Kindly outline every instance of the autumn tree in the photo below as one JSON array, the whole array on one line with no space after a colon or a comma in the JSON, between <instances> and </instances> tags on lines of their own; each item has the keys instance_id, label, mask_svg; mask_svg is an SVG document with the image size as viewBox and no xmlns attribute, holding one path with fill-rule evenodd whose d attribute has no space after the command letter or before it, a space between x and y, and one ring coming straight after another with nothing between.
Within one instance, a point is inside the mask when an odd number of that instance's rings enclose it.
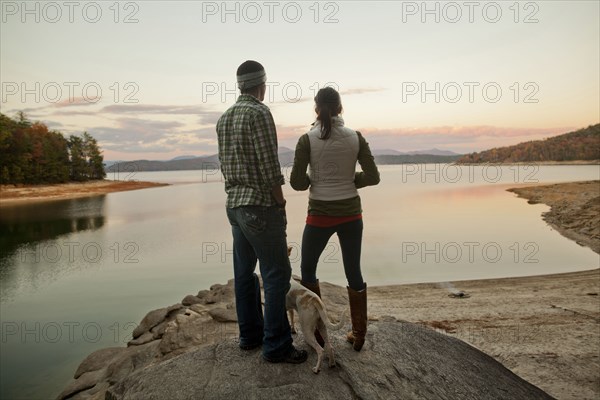
<instances>
[{"instance_id":1,"label":"autumn tree","mask_svg":"<svg viewBox=\"0 0 600 400\"><path fill-rule=\"evenodd\" d=\"M572 132L541 140L525 142L512 146L491 149L483 152L469 154L464 156L456 162L461 163L532 162L555 161L569 161L582 160L589 161L600 160L600 123L592 126Z\"/></svg>"},{"instance_id":2,"label":"autumn tree","mask_svg":"<svg viewBox=\"0 0 600 400\"><path fill-rule=\"evenodd\" d=\"M82 138L73 135L67 140L60 131L50 131L45 124L28 120L23 112L19 112L13 120L0 112L0 178L0 182L4 184L33 184L66 182L70 180L83 181L91 179L103 179L105 175L103 167L103 157L97 143L96 139L86 132Z\"/></svg>"}]
</instances>

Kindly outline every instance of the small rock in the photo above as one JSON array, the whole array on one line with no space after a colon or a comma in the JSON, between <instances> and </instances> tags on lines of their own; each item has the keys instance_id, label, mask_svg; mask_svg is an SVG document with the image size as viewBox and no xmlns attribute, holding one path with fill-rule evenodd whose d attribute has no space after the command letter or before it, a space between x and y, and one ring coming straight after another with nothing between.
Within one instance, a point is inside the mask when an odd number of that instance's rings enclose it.
<instances>
[{"instance_id":1,"label":"small rock","mask_svg":"<svg viewBox=\"0 0 600 400\"><path fill-rule=\"evenodd\" d=\"M161 338L164 334L164 332L168 322L167 321L163 321L158 325L151 329L151 331L150 331L153 335L153 339L157 339Z\"/></svg>"},{"instance_id":2,"label":"small rock","mask_svg":"<svg viewBox=\"0 0 600 400\"><path fill-rule=\"evenodd\" d=\"M89 394L89 396L86 400L105 400L105 394L107 390L110 386L107 382L102 382L97 384L92 388L83 393ZM76 400L75 398L72 400Z\"/></svg>"},{"instance_id":3,"label":"small rock","mask_svg":"<svg viewBox=\"0 0 600 400\"><path fill-rule=\"evenodd\" d=\"M207 311L207 307L201 304L194 304L190 306L189 309L199 314L202 314L206 312Z\"/></svg>"},{"instance_id":4,"label":"small rock","mask_svg":"<svg viewBox=\"0 0 600 400\"><path fill-rule=\"evenodd\" d=\"M94 371L99 370L103 368L113 359L125 349L122 347L111 347L98 350L94 352L89 355L83 360L74 374L75 380L85 373Z\"/></svg>"},{"instance_id":5,"label":"small rock","mask_svg":"<svg viewBox=\"0 0 600 400\"><path fill-rule=\"evenodd\" d=\"M216 307L209 310L208 313L215 321L220 322L237 322L237 315L235 310L222 307Z\"/></svg>"},{"instance_id":6,"label":"small rock","mask_svg":"<svg viewBox=\"0 0 600 400\"><path fill-rule=\"evenodd\" d=\"M154 340L154 336L152 332L145 332L140 336L135 339L131 340L127 343L127 346L135 346L144 344L150 342Z\"/></svg>"},{"instance_id":7,"label":"small rock","mask_svg":"<svg viewBox=\"0 0 600 400\"><path fill-rule=\"evenodd\" d=\"M394 322L398 320L393 316L389 315L388 315L384 315L380 317L379 320L383 322Z\"/></svg>"},{"instance_id":8,"label":"small rock","mask_svg":"<svg viewBox=\"0 0 600 400\"><path fill-rule=\"evenodd\" d=\"M187 295L181 302L182 305L185 306L191 306L189 305L204 303L204 300L196 296L192 295Z\"/></svg>"},{"instance_id":9,"label":"small rock","mask_svg":"<svg viewBox=\"0 0 600 400\"><path fill-rule=\"evenodd\" d=\"M175 320L169 322L166 327L164 334L160 342L160 352L164 355L172 353L180 350L207 343L213 343L217 337L216 330L213 325L217 324L208 317L186 317L182 315L178 315Z\"/></svg>"},{"instance_id":10,"label":"small rock","mask_svg":"<svg viewBox=\"0 0 600 400\"><path fill-rule=\"evenodd\" d=\"M197 317L201 314L191 309L187 309L184 313L185 316L190 316Z\"/></svg>"},{"instance_id":11,"label":"small rock","mask_svg":"<svg viewBox=\"0 0 600 400\"><path fill-rule=\"evenodd\" d=\"M212 304L222 302L224 303L233 301L234 297L234 287L233 280L229 280L226 285L219 284L215 284L211 286L209 293L204 297L205 304Z\"/></svg>"},{"instance_id":12,"label":"small rock","mask_svg":"<svg viewBox=\"0 0 600 400\"><path fill-rule=\"evenodd\" d=\"M60 395L56 398L60 400L70 398L74 394L93 387L105 377L107 373L107 369L103 368L98 370L84 373L80 375L78 379L71 381L63 391L59 394Z\"/></svg>"},{"instance_id":13,"label":"small rock","mask_svg":"<svg viewBox=\"0 0 600 400\"><path fill-rule=\"evenodd\" d=\"M158 350L160 340L156 340L142 345L127 347L124 352L108 365L107 370L107 377L106 381L111 385L123 379L132 372L146 365L151 361L157 358L160 354Z\"/></svg>"},{"instance_id":14,"label":"small rock","mask_svg":"<svg viewBox=\"0 0 600 400\"><path fill-rule=\"evenodd\" d=\"M161 322L173 311L181 309L183 306L179 303L169 307L153 310L148 313L142 320L140 324L134 330L132 334L134 339L142 335L143 333L148 331Z\"/></svg>"}]
</instances>

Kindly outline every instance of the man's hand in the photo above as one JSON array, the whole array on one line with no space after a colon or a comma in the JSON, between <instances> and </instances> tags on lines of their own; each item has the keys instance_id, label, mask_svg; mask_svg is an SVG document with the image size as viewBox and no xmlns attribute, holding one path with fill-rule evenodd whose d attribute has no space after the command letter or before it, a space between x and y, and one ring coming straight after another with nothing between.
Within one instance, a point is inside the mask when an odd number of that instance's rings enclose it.
<instances>
[{"instance_id":1,"label":"man's hand","mask_svg":"<svg viewBox=\"0 0 600 400\"><path fill-rule=\"evenodd\" d=\"M282 189L282 185L277 185L272 187L272 195L275 201L279 207L284 208L286 203L286 201L283 195Z\"/></svg>"}]
</instances>

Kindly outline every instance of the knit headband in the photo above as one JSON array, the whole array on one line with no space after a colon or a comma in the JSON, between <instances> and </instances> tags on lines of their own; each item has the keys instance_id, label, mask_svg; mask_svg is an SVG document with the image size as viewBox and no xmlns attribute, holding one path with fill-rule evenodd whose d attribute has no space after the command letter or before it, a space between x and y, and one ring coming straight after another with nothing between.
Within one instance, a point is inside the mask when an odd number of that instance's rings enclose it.
<instances>
[{"instance_id":1,"label":"knit headband","mask_svg":"<svg viewBox=\"0 0 600 400\"><path fill-rule=\"evenodd\" d=\"M264 69L263 70L249 73L241 75L237 75L237 81L239 89L247 89L255 87L260 85L266 82L266 73Z\"/></svg>"}]
</instances>

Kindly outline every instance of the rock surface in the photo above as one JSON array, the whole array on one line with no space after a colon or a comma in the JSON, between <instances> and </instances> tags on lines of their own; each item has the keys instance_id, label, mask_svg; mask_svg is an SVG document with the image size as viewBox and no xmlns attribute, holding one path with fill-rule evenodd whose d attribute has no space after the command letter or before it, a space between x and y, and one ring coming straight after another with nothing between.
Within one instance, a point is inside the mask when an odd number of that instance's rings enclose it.
<instances>
[{"instance_id":1,"label":"rock surface","mask_svg":"<svg viewBox=\"0 0 600 400\"><path fill-rule=\"evenodd\" d=\"M325 367L317 376L309 369L316 361L316 354L311 351L308 363L299 365L270 364L262 360L259 350L247 352L241 351L233 340L199 348L162 363L135 372L109 390L106 398L112 400L189 399L268 399L291 398L326 399L530 399L551 399L543 391L521 379L490 357L461 341L438 333L421 326L389 319L370 324L367 345L360 353L354 352L337 331L334 335L338 367L330 369Z\"/></svg>"},{"instance_id":2,"label":"rock surface","mask_svg":"<svg viewBox=\"0 0 600 400\"><path fill-rule=\"evenodd\" d=\"M90 354L77 369L75 376L58 398L63 399L194 399L198 398L231 399L313 398L318 399L396 398L417 399L457 398L464 399L507 399L511 398L550 399L547 394L520 378L493 359L462 341L420 325L395 320L391 317L371 318L366 346L358 354L344 341L345 329L329 333L336 353L337 368L329 369L326 362L317 376L310 370L316 363L316 353L306 345L301 334L293 336L296 346L309 350L309 360L303 365L269 364L262 359L260 350L242 351L237 344L233 283L231 279L226 285L213 285L210 291L200 291L189 306L178 304L149 312L136 329L128 347L103 349ZM348 305L346 289L323 282L320 287L331 320L337 320Z\"/></svg>"}]
</instances>

